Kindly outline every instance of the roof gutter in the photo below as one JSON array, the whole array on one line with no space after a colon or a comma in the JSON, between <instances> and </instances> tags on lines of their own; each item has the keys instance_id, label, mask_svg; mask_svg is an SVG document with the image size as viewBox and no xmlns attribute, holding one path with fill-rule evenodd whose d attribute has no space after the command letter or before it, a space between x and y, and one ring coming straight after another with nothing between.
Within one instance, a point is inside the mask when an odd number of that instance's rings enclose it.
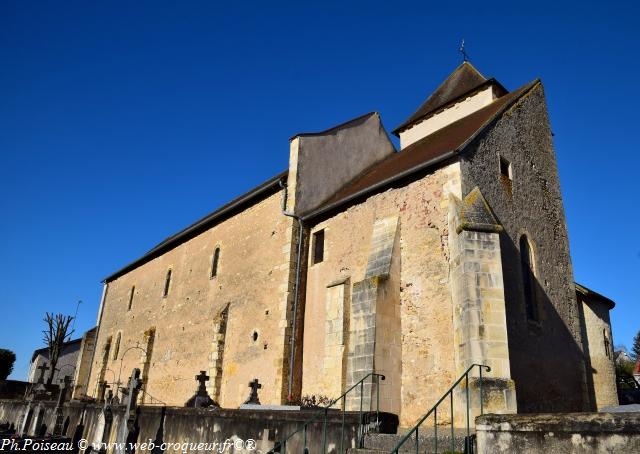
<instances>
[{"instance_id":1,"label":"roof gutter","mask_svg":"<svg viewBox=\"0 0 640 454\"><path fill-rule=\"evenodd\" d=\"M297 220L299 228L295 277L293 293L293 309L292 332L290 338L289 376L288 379L288 393L287 397L290 402L293 398L293 377L295 354L295 346L297 319L297 313L299 297L299 290L301 270L302 251L304 242L304 226L302 218L290 212L286 211L286 207L288 194L287 184L280 179L279 185L283 190L282 213L283 215Z\"/></svg>"}]
</instances>

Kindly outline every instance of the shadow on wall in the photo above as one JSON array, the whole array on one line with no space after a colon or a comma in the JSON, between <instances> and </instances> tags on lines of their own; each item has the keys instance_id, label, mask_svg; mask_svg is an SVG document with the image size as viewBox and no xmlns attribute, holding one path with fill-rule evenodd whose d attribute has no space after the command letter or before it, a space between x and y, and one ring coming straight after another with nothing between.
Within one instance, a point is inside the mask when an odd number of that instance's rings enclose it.
<instances>
[{"instance_id":1,"label":"shadow on wall","mask_svg":"<svg viewBox=\"0 0 640 454\"><path fill-rule=\"evenodd\" d=\"M519 249L506 233L501 233L501 244L511 376L515 382L518 408L518 413L553 412L571 412L592 410L595 397L593 383L586 382L585 361L583 346L578 343L537 277L532 279L536 316L533 320L527 313L525 298L524 282ZM575 297L571 300L568 294L566 299L555 304L577 304ZM563 312L580 316L581 312L577 306L574 311L569 310Z\"/></svg>"}]
</instances>

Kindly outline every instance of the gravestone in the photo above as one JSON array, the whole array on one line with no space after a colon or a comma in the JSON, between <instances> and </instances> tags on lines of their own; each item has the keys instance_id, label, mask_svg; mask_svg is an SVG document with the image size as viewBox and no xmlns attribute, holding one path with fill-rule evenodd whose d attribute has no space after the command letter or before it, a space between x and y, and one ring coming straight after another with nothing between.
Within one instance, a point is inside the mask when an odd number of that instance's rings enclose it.
<instances>
[{"instance_id":1,"label":"gravestone","mask_svg":"<svg viewBox=\"0 0 640 454\"><path fill-rule=\"evenodd\" d=\"M94 434L94 440L93 442L94 446L99 446L98 453L101 454L106 454L107 450L106 448L109 441L113 420L113 414L111 404L112 391L110 389L105 400L102 411L98 418L98 422Z\"/></svg>"},{"instance_id":2,"label":"gravestone","mask_svg":"<svg viewBox=\"0 0 640 454\"><path fill-rule=\"evenodd\" d=\"M44 376L46 372L46 371L50 369L45 363L37 367L38 370L40 370L40 375L37 381L38 384L44 384Z\"/></svg>"},{"instance_id":3,"label":"gravestone","mask_svg":"<svg viewBox=\"0 0 640 454\"><path fill-rule=\"evenodd\" d=\"M75 429L72 439L72 444L73 448L72 453L77 454L79 451L80 440L83 439L85 424L84 424L86 409L86 403L81 411L80 420Z\"/></svg>"},{"instance_id":4,"label":"gravestone","mask_svg":"<svg viewBox=\"0 0 640 454\"><path fill-rule=\"evenodd\" d=\"M30 426L32 421L33 415L34 410L31 403L28 403L23 420L19 429L19 433L22 437L29 435L28 432L30 430Z\"/></svg>"},{"instance_id":5,"label":"gravestone","mask_svg":"<svg viewBox=\"0 0 640 454\"><path fill-rule=\"evenodd\" d=\"M195 377L199 384L195 394L189 399L185 405L187 407L203 408L204 407L214 406L218 407L218 404L212 400L207 391L206 387L206 383L210 378L205 371L200 371L200 374Z\"/></svg>"},{"instance_id":6,"label":"gravestone","mask_svg":"<svg viewBox=\"0 0 640 454\"><path fill-rule=\"evenodd\" d=\"M119 445L116 445L116 453L121 454L128 453L130 448L130 444L136 441L138 433L137 420L137 402L138 394L142 386L143 382L140 378L140 369L136 368L132 372L123 401L126 406L124 417L126 422L120 425L116 441Z\"/></svg>"},{"instance_id":7,"label":"gravestone","mask_svg":"<svg viewBox=\"0 0 640 454\"><path fill-rule=\"evenodd\" d=\"M63 406L67 392L70 387L71 383L71 379L66 375L62 381L61 379L61 385L59 391L58 398L54 412L55 418L54 428L53 433L54 436L58 436L63 434L63 421L64 423Z\"/></svg>"},{"instance_id":8,"label":"gravestone","mask_svg":"<svg viewBox=\"0 0 640 454\"><path fill-rule=\"evenodd\" d=\"M33 425L33 429L32 433L37 437L42 438L46 433L46 426L44 422L45 410L46 409L43 407L39 405L36 418ZM44 428L44 433L42 433Z\"/></svg>"},{"instance_id":9,"label":"gravestone","mask_svg":"<svg viewBox=\"0 0 640 454\"><path fill-rule=\"evenodd\" d=\"M255 379L248 384L248 385L251 389L249 397L244 403L245 404L260 405L260 403L258 395L258 389L259 389L263 388L262 387L261 383L260 385L258 379Z\"/></svg>"},{"instance_id":10,"label":"gravestone","mask_svg":"<svg viewBox=\"0 0 640 454\"><path fill-rule=\"evenodd\" d=\"M106 381L103 380L98 383L97 400L99 402L104 402L106 390L110 387L109 386Z\"/></svg>"},{"instance_id":11,"label":"gravestone","mask_svg":"<svg viewBox=\"0 0 640 454\"><path fill-rule=\"evenodd\" d=\"M46 364L42 364L36 368L40 371L40 375L35 385L32 386L28 392L27 400L46 400L49 396L47 391L47 387L44 382L44 378L46 371L50 369Z\"/></svg>"}]
</instances>

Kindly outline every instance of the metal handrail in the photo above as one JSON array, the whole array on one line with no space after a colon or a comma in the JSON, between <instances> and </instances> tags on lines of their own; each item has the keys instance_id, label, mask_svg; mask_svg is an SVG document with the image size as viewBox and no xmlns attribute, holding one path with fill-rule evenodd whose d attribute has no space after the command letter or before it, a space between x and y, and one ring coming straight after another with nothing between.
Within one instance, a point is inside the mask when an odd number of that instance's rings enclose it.
<instances>
[{"instance_id":1,"label":"metal handrail","mask_svg":"<svg viewBox=\"0 0 640 454\"><path fill-rule=\"evenodd\" d=\"M454 445L453 392L457 385L464 379L466 382L466 420L467 440L470 435L469 375L473 368L478 367L479 373L480 403L480 415L483 415L483 394L482 383L483 379L482 374L483 367L488 372L492 371L489 366L480 364L472 364L442 396L430 410L422 417L418 421L413 427L400 441L391 452L393 454L398 454L401 447L415 433L416 452L418 452L419 446L419 428L426 419L433 414L434 416L434 440L435 448L434 452L437 454L438 450L437 425L437 408L448 396L450 399L451 443L451 452L454 452Z\"/></svg>"},{"instance_id":2,"label":"metal handrail","mask_svg":"<svg viewBox=\"0 0 640 454\"><path fill-rule=\"evenodd\" d=\"M303 437L304 451L307 452L307 426L317 421L324 416L323 425L323 447L322 452L326 453L327 432L326 428L328 411L337 403L344 399L344 403L342 407L342 421L341 432L340 449L339 453L345 453L343 447L346 406L346 398L347 394L360 385L359 428L357 434L357 441L358 447L361 447L362 439L362 415L363 411L362 404L364 381L370 377L376 377L377 383L376 398L377 396L376 411L376 421L379 422L379 397L380 391L379 384L380 380L385 380L385 375L374 373L368 373L368 374L348 389L340 396L333 400L314 416L306 421L296 430L281 441L276 441L273 448L266 454L273 454L277 452L285 454L287 442L294 436L302 431Z\"/></svg>"}]
</instances>

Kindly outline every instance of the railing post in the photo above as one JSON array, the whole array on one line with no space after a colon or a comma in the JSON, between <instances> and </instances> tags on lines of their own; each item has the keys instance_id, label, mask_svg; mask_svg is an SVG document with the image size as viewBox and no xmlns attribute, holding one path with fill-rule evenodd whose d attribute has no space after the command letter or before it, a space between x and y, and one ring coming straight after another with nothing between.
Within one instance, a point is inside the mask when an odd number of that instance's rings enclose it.
<instances>
[{"instance_id":1,"label":"railing post","mask_svg":"<svg viewBox=\"0 0 640 454\"><path fill-rule=\"evenodd\" d=\"M453 454L455 445L454 440L454 416L453 395L453 390L450 390L450 405L451 425L451 451Z\"/></svg>"},{"instance_id":2,"label":"railing post","mask_svg":"<svg viewBox=\"0 0 640 454\"><path fill-rule=\"evenodd\" d=\"M346 406L346 395L341 398L345 400L343 401L342 414L342 418L341 433L340 446L340 450L339 454L344 454L344 428L345 424Z\"/></svg>"},{"instance_id":3,"label":"railing post","mask_svg":"<svg viewBox=\"0 0 640 454\"><path fill-rule=\"evenodd\" d=\"M479 365L479 377L480 397L480 415L484 414L483 413L483 374L482 369L483 371L483 365Z\"/></svg>"},{"instance_id":4,"label":"railing post","mask_svg":"<svg viewBox=\"0 0 640 454\"><path fill-rule=\"evenodd\" d=\"M376 375L377 383L376 393L377 397L376 412L376 430L379 434L380 429L379 414L380 390L380 375Z\"/></svg>"},{"instance_id":5,"label":"railing post","mask_svg":"<svg viewBox=\"0 0 640 454\"><path fill-rule=\"evenodd\" d=\"M418 427L416 427L415 431L416 447L416 451L415 449L416 454L419 454L419 431Z\"/></svg>"},{"instance_id":6,"label":"railing post","mask_svg":"<svg viewBox=\"0 0 640 454\"><path fill-rule=\"evenodd\" d=\"M466 416L467 436L471 435L470 434L470 415L469 388L469 371L468 369L465 375L466 393Z\"/></svg>"},{"instance_id":7,"label":"railing post","mask_svg":"<svg viewBox=\"0 0 640 454\"><path fill-rule=\"evenodd\" d=\"M436 409L434 411L434 450L435 454L439 453L438 452L437 423L437 406Z\"/></svg>"},{"instance_id":8,"label":"railing post","mask_svg":"<svg viewBox=\"0 0 640 454\"><path fill-rule=\"evenodd\" d=\"M363 400L363 388L364 378L360 383L360 398L359 421L357 437L357 440L358 448L362 448L363 443L363 426L362 422Z\"/></svg>"}]
</instances>

